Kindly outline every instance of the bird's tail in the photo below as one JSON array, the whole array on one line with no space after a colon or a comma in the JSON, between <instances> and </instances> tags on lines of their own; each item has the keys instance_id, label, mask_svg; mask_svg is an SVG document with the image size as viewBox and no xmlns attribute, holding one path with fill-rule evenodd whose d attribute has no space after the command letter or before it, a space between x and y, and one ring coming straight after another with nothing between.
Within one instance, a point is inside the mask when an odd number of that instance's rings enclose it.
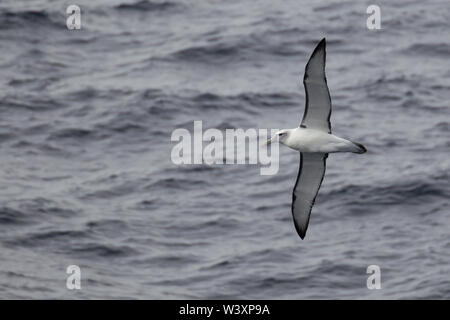
<instances>
[{"instance_id":1,"label":"bird's tail","mask_svg":"<svg viewBox=\"0 0 450 320\"><path fill-rule=\"evenodd\" d=\"M352 141L350 142L353 144L351 152L361 154L367 152L367 150L362 144Z\"/></svg>"}]
</instances>

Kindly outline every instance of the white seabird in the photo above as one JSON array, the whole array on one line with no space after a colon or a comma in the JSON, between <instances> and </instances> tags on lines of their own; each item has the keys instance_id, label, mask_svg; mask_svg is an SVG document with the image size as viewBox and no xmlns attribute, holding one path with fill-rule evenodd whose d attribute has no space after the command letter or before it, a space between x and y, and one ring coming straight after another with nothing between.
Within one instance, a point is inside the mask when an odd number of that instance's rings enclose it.
<instances>
[{"instance_id":1,"label":"white seabird","mask_svg":"<svg viewBox=\"0 0 450 320\"><path fill-rule=\"evenodd\" d=\"M306 103L303 118L299 127L292 129L284 129L279 131L264 144L278 142L300 152L300 164L297 179L293 190L292 211L296 231L303 240L309 223L311 210L325 174L326 162L329 153L344 152L365 153L366 149L363 145L336 136L331 133L331 125L330 121L331 111L331 101L325 73L326 47L326 41L324 37L313 52L306 66L303 82L306 95Z\"/></svg>"}]
</instances>

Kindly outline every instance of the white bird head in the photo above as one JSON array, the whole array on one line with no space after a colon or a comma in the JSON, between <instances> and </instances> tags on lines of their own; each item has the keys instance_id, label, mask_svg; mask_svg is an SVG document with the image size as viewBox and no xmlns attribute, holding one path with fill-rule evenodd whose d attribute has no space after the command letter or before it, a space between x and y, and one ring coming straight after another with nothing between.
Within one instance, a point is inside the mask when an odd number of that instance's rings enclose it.
<instances>
[{"instance_id":1,"label":"white bird head","mask_svg":"<svg viewBox=\"0 0 450 320\"><path fill-rule=\"evenodd\" d=\"M291 130L289 129L284 129L275 133L270 139L263 143L266 145L277 142L284 144L286 143L286 139L287 139L289 135Z\"/></svg>"}]
</instances>

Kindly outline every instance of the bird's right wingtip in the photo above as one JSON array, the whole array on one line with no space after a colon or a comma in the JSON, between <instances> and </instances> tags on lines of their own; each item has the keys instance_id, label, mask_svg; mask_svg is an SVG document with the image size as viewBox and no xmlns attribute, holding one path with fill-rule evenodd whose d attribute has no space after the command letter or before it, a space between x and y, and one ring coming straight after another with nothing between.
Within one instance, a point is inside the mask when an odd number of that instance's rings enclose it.
<instances>
[{"instance_id":1,"label":"bird's right wingtip","mask_svg":"<svg viewBox=\"0 0 450 320\"><path fill-rule=\"evenodd\" d=\"M322 38L319 42L316 47L319 48L321 47L325 47L326 45L326 38L324 38L326 37Z\"/></svg>"}]
</instances>

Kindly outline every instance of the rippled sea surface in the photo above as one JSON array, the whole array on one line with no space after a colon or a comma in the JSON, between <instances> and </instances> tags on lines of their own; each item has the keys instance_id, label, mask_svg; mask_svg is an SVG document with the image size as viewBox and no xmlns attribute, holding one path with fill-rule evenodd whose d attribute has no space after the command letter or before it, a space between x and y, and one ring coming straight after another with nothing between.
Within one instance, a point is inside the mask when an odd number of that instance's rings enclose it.
<instances>
[{"instance_id":1,"label":"rippled sea surface","mask_svg":"<svg viewBox=\"0 0 450 320\"><path fill-rule=\"evenodd\" d=\"M381 9L381 30L366 29L366 9L374 1L217 1L76 0L82 11L82 30L69 31L66 26L66 2L45 0L27 1L1 1L0 7L0 298L165 299L218 299L235 298L258 299L363 299L450 298L449 117L450 87L450 7L447 1L376 1ZM326 175L313 211L305 241L296 234L290 211L292 191L298 168L298 153L281 146L278 174L262 177L259 165L174 165L171 160L171 134L175 128L192 129L194 120L202 120L205 128L296 128L304 110L304 90L301 82L305 64L317 42L327 37L327 76L333 103L332 126L335 134L362 142L369 150L365 155L337 154L329 155ZM66 267L74 263L82 269L81 290L71 291L66 288ZM366 268L373 263L381 267L382 290L368 290Z\"/></svg>"}]
</instances>

